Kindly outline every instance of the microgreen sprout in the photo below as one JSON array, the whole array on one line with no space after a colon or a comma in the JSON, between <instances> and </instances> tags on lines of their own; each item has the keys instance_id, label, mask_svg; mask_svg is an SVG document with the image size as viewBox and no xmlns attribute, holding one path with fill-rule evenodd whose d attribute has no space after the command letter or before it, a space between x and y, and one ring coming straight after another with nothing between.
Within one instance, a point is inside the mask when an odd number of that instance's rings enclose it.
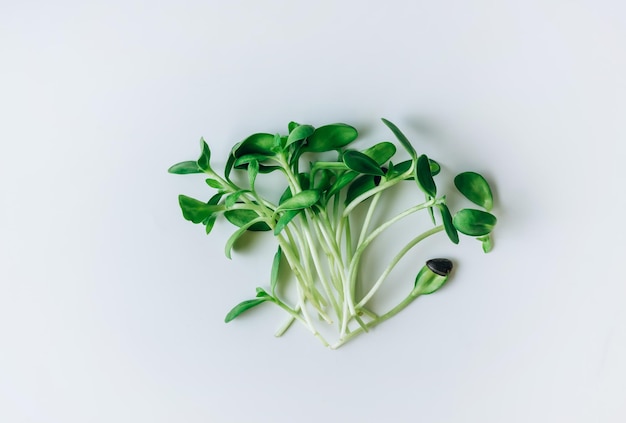
<instances>
[{"instance_id":1,"label":"microgreen sprout","mask_svg":"<svg viewBox=\"0 0 626 423\"><path fill-rule=\"evenodd\" d=\"M368 305L400 260L420 242L443 231L453 244L459 243L459 233L476 238L487 253L492 247L491 234L497 219L490 212L493 206L492 192L486 178L475 172L464 172L454 177L454 184L460 193L481 209L465 208L452 214L443 195L439 191L434 179L441 169L440 164L423 154L419 155L406 136L390 121L383 119L383 123L390 129L410 158L400 162L392 162L398 148L392 142L381 142L362 150L351 148L358 135L357 129L345 124L334 124L317 127L290 122L287 135L256 133L237 144L230 150L222 176L212 167L210 146L201 138L201 154L198 160L177 163L168 170L175 174L205 174L207 185L216 192L207 200L199 200L183 195L178 196L184 218L196 224L202 224L209 235L218 217L223 217L237 228L225 243L225 254L229 259L237 241L247 232L271 232L277 244L266 289L257 286L255 296L236 305L226 314L226 323L262 303L272 303L288 313L288 319L275 334L279 337L296 321L302 324L326 346L337 347L395 315L420 296L435 293L447 280L454 264L446 258L429 259L418 272L412 289L403 300L383 314L376 314ZM385 230L410 215L424 211L429 214L434 225L422 233L418 233L399 250L377 279L363 283L364 276L360 274L364 252ZM374 215L382 197L390 188L408 180L422 192L424 200L374 227ZM263 174L280 171L285 179L284 191L278 199L265 199L257 189ZM290 301L278 290L280 269L286 263L295 277L286 282L293 285L296 299ZM331 344L320 333L319 324L333 324L337 330L336 340ZM240 184L230 177L234 171L247 175ZM356 218L353 213L358 208L364 208L364 217ZM327 160L330 153L335 159Z\"/></svg>"}]
</instances>

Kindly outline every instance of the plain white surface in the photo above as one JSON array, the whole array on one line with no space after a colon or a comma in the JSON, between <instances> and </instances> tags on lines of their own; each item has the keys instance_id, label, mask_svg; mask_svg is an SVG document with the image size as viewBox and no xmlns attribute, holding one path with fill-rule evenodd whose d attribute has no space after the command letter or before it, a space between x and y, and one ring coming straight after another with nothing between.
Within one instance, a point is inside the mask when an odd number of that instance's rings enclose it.
<instances>
[{"instance_id":1,"label":"plain white surface","mask_svg":"<svg viewBox=\"0 0 626 423\"><path fill-rule=\"evenodd\" d=\"M388 1L384 2L214 1L141 1L61 2L3 2L0 11L0 422L376 422L623 422L626 418L626 285L621 268L624 260L626 61L626 6L621 1ZM324 350L305 330L296 327L278 341L271 335L283 316L269 306L228 326L222 320L231 305L247 297L269 271L272 251L240 252L229 262L221 253L230 229L224 224L210 237L180 217L176 194L209 196L200 178L167 175L169 164L197 157L199 136L207 138L218 161L233 143L254 132L282 132L290 119L318 125L339 121L357 126L371 143L390 137L378 118L391 118L427 153L443 161L452 172L468 169L484 172L494 183L500 218L494 253L485 256L469 238L459 246L435 245L459 262L454 282L339 351Z\"/></svg>"}]
</instances>

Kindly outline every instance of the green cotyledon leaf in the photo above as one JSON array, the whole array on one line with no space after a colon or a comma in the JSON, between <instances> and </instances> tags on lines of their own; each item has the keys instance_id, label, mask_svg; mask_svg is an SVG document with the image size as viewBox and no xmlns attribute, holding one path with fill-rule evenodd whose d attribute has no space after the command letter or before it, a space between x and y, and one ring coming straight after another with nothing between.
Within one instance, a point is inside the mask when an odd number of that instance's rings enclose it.
<instances>
[{"instance_id":1,"label":"green cotyledon leaf","mask_svg":"<svg viewBox=\"0 0 626 423\"><path fill-rule=\"evenodd\" d=\"M376 161L372 158L363 153L353 150L349 150L351 151L346 151L343 155L343 160L347 167L352 170L360 173L365 174L382 176L385 174Z\"/></svg>"},{"instance_id":2,"label":"green cotyledon leaf","mask_svg":"<svg viewBox=\"0 0 626 423\"><path fill-rule=\"evenodd\" d=\"M279 205L276 211L291 210L299 210L307 208L311 206L316 203L319 199L320 195L319 191L315 190L304 190L289 198Z\"/></svg>"},{"instance_id":3,"label":"green cotyledon leaf","mask_svg":"<svg viewBox=\"0 0 626 423\"><path fill-rule=\"evenodd\" d=\"M474 203L482 207L487 211L491 210L493 206L493 197L491 189L485 178L481 175L475 172L462 172L454 178L454 183L458 190L467 198Z\"/></svg>"},{"instance_id":4,"label":"green cotyledon leaf","mask_svg":"<svg viewBox=\"0 0 626 423\"><path fill-rule=\"evenodd\" d=\"M351 143L357 138L358 134L357 130L351 126L341 123L324 126L317 128L308 138L303 150L310 152L325 152L339 149Z\"/></svg>"},{"instance_id":5,"label":"green cotyledon leaf","mask_svg":"<svg viewBox=\"0 0 626 423\"><path fill-rule=\"evenodd\" d=\"M458 231L471 236L483 236L489 234L493 229L497 221L496 217L490 213L481 210L471 209L462 209L454 215L453 220L454 225Z\"/></svg>"},{"instance_id":6,"label":"green cotyledon leaf","mask_svg":"<svg viewBox=\"0 0 626 423\"><path fill-rule=\"evenodd\" d=\"M270 298L264 297L260 297L262 298L257 298L249 300L244 301L238 304L232 309L228 313L225 318L225 322L227 323L233 320L243 313L267 301L270 301Z\"/></svg>"}]
</instances>

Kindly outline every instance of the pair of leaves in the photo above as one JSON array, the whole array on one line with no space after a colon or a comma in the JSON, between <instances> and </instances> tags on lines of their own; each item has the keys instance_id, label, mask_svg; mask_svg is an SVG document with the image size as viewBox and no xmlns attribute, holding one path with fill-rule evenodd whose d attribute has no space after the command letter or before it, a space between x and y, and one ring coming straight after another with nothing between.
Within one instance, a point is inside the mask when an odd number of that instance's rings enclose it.
<instances>
[{"instance_id":1,"label":"pair of leaves","mask_svg":"<svg viewBox=\"0 0 626 423\"><path fill-rule=\"evenodd\" d=\"M474 209L463 209L456 213L453 219L454 226L461 232L467 235L476 236L481 241L485 252L490 251L492 247L491 240L489 235L493 229L497 222L496 217L489 212L493 207L493 196L489 184L483 176L475 172L463 172L455 177L454 182L458 190L469 200L475 204L484 208L486 211Z\"/></svg>"},{"instance_id":2,"label":"pair of leaves","mask_svg":"<svg viewBox=\"0 0 626 423\"><path fill-rule=\"evenodd\" d=\"M267 301L273 302L276 300L261 288L257 288L257 293L256 298L244 301L238 304L230 310L227 314L225 318L225 323L228 323L243 313Z\"/></svg>"},{"instance_id":3,"label":"pair of leaves","mask_svg":"<svg viewBox=\"0 0 626 423\"><path fill-rule=\"evenodd\" d=\"M257 293L256 298L244 301L238 304L232 309L228 313L225 318L225 322L228 323L243 313L267 301L275 301L275 292L279 276L280 265L282 258L282 250L280 246L274 256L271 270L270 283L270 289L271 295L266 292L261 288L257 288Z\"/></svg>"},{"instance_id":4,"label":"pair of leaves","mask_svg":"<svg viewBox=\"0 0 626 423\"><path fill-rule=\"evenodd\" d=\"M497 222L496 217L490 213L481 210L473 209L463 209L459 211L452 217L448 207L442 203L438 205L441 214L444 228L449 238L453 243L458 244L459 240L458 231L466 235L479 237L483 236L487 236L491 233Z\"/></svg>"},{"instance_id":5,"label":"pair of leaves","mask_svg":"<svg viewBox=\"0 0 626 423\"><path fill-rule=\"evenodd\" d=\"M210 150L208 145L202 137L200 141L201 145L201 154L200 158L196 161L186 161L178 163L172 166L168 170L168 172L174 174L191 174L207 172L211 172L210 163L210 159L211 155Z\"/></svg>"}]
</instances>

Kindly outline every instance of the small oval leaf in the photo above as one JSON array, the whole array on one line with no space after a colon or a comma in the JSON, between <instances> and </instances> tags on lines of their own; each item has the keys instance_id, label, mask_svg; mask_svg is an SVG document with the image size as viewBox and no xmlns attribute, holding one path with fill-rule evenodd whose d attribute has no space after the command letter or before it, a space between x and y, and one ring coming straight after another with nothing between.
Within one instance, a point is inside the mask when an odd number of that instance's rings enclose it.
<instances>
[{"instance_id":1,"label":"small oval leaf","mask_svg":"<svg viewBox=\"0 0 626 423\"><path fill-rule=\"evenodd\" d=\"M441 168L438 162L434 161L436 160L429 159L429 163L431 175L434 176L435 176L440 173Z\"/></svg>"},{"instance_id":2,"label":"small oval leaf","mask_svg":"<svg viewBox=\"0 0 626 423\"><path fill-rule=\"evenodd\" d=\"M236 209L234 210L228 210L224 212L224 215L229 222L238 227L243 227L248 225L250 221L260 218L256 212L252 210L242 209ZM251 231L269 231L271 228L264 222L257 222L246 228Z\"/></svg>"},{"instance_id":3,"label":"small oval leaf","mask_svg":"<svg viewBox=\"0 0 626 423\"><path fill-rule=\"evenodd\" d=\"M430 170L430 161L426 155L421 155L417 161L417 169L416 173L418 185L422 190L423 192L431 197L435 197L437 191L435 183Z\"/></svg>"},{"instance_id":4,"label":"small oval leaf","mask_svg":"<svg viewBox=\"0 0 626 423\"><path fill-rule=\"evenodd\" d=\"M259 163L257 160L253 160L249 163L248 170L248 177L250 189L253 191L255 190L255 182L259 172Z\"/></svg>"},{"instance_id":5,"label":"small oval leaf","mask_svg":"<svg viewBox=\"0 0 626 423\"><path fill-rule=\"evenodd\" d=\"M274 229L274 235L279 235L282 230L287 226L289 222L295 218L302 210L286 210L281 216L278 220L276 225Z\"/></svg>"},{"instance_id":6,"label":"small oval leaf","mask_svg":"<svg viewBox=\"0 0 626 423\"><path fill-rule=\"evenodd\" d=\"M198 167L204 171L211 171L210 165L210 161L211 153L208 145L202 137L200 141L202 151L201 155L197 161Z\"/></svg>"},{"instance_id":7,"label":"small oval leaf","mask_svg":"<svg viewBox=\"0 0 626 423\"><path fill-rule=\"evenodd\" d=\"M231 208L236 204L238 200L242 195L246 193L250 193L251 191L243 189L234 192L228 195L225 200L224 204L227 209ZM242 225L237 225L240 226Z\"/></svg>"},{"instance_id":8,"label":"small oval leaf","mask_svg":"<svg viewBox=\"0 0 626 423\"><path fill-rule=\"evenodd\" d=\"M357 138L358 134L357 130L354 127L341 123L324 126L317 128L308 138L304 148L305 151L314 152L325 152L339 149L351 143Z\"/></svg>"},{"instance_id":9,"label":"small oval leaf","mask_svg":"<svg viewBox=\"0 0 626 423\"><path fill-rule=\"evenodd\" d=\"M485 253L489 253L493 248L493 242L490 234L476 238L482 243L482 248Z\"/></svg>"},{"instance_id":10,"label":"small oval leaf","mask_svg":"<svg viewBox=\"0 0 626 423\"><path fill-rule=\"evenodd\" d=\"M383 170L379 166L377 162L372 158L363 153L357 151L351 150L345 152L343 156L343 160L347 167L354 171L364 174L383 176L384 174Z\"/></svg>"},{"instance_id":11,"label":"small oval leaf","mask_svg":"<svg viewBox=\"0 0 626 423\"><path fill-rule=\"evenodd\" d=\"M245 301L238 304L226 315L225 320L225 324L231 321L246 311L263 303L269 300L266 296L261 298L257 298Z\"/></svg>"},{"instance_id":12,"label":"small oval leaf","mask_svg":"<svg viewBox=\"0 0 626 423\"><path fill-rule=\"evenodd\" d=\"M362 151L362 153L371 158L380 166L381 166L391 159L396 152L396 148L394 144L389 142L381 142L367 149Z\"/></svg>"},{"instance_id":13,"label":"small oval leaf","mask_svg":"<svg viewBox=\"0 0 626 423\"><path fill-rule=\"evenodd\" d=\"M274 156L275 154L273 150L274 144L274 135L266 133L256 133L245 139L233 149L233 155L237 158L250 154L255 154L263 156Z\"/></svg>"},{"instance_id":14,"label":"small oval leaf","mask_svg":"<svg viewBox=\"0 0 626 423\"><path fill-rule=\"evenodd\" d=\"M277 207L276 211L285 210L299 210L307 208L311 206L316 203L319 199L320 195L319 191L315 190L304 190L286 200L281 204Z\"/></svg>"},{"instance_id":15,"label":"small oval leaf","mask_svg":"<svg viewBox=\"0 0 626 423\"><path fill-rule=\"evenodd\" d=\"M314 133L315 129L312 125L300 125L290 131L285 147L297 142L304 140Z\"/></svg>"},{"instance_id":16,"label":"small oval leaf","mask_svg":"<svg viewBox=\"0 0 626 423\"><path fill-rule=\"evenodd\" d=\"M496 217L489 213L481 210L473 209L462 209L454 215L453 220L454 225L458 231L471 236L483 236L489 234L493 229L497 221Z\"/></svg>"},{"instance_id":17,"label":"small oval leaf","mask_svg":"<svg viewBox=\"0 0 626 423\"><path fill-rule=\"evenodd\" d=\"M393 170L393 175L399 175L404 173L410 170L412 163L413 165L413 160L407 160L394 165ZM408 179L412 179L412 177L410 178L406 178Z\"/></svg>"},{"instance_id":18,"label":"small oval leaf","mask_svg":"<svg viewBox=\"0 0 626 423\"><path fill-rule=\"evenodd\" d=\"M205 225L205 231L207 235L211 232L213 228L217 218L217 212L210 215L201 223ZM220 201L223 195L222 193L218 193L211 197L211 199L206 203L209 205L217 205Z\"/></svg>"},{"instance_id":19,"label":"small oval leaf","mask_svg":"<svg viewBox=\"0 0 626 423\"><path fill-rule=\"evenodd\" d=\"M223 187L223 186L219 181L214 179L209 178L205 180L206 184L212 188L218 189L222 189Z\"/></svg>"},{"instance_id":20,"label":"small oval leaf","mask_svg":"<svg viewBox=\"0 0 626 423\"><path fill-rule=\"evenodd\" d=\"M220 209L221 206L212 205L184 195L179 195L179 204L185 219L197 224L201 223L211 215Z\"/></svg>"},{"instance_id":21,"label":"small oval leaf","mask_svg":"<svg viewBox=\"0 0 626 423\"><path fill-rule=\"evenodd\" d=\"M196 161L186 161L175 164L168 169L168 172L174 174L190 174L203 173L203 170L199 168Z\"/></svg>"},{"instance_id":22,"label":"small oval leaf","mask_svg":"<svg viewBox=\"0 0 626 423\"><path fill-rule=\"evenodd\" d=\"M460 192L467 198L474 203L484 208L489 212L493 207L493 196L489 184L483 176L475 172L463 172L455 177L454 180L455 185Z\"/></svg>"},{"instance_id":23,"label":"small oval leaf","mask_svg":"<svg viewBox=\"0 0 626 423\"><path fill-rule=\"evenodd\" d=\"M270 291L274 294L278 282L280 266L282 255L282 250L280 246L279 246L274 256L271 270L270 285Z\"/></svg>"},{"instance_id":24,"label":"small oval leaf","mask_svg":"<svg viewBox=\"0 0 626 423\"><path fill-rule=\"evenodd\" d=\"M452 217L449 209L446 204L439 204L438 206L441 213L443 223L446 233L451 241L455 244L459 244L459 236L457 230L454 226Z\"/></svg>"},{"instance_id":25,"label":"small oval leaf","mask_svg":"<svg viewBox=\"0 0 626 423\"><path fill-rule=\"evenodd\" d=\"M417 157L417 154L415 150L408 139L399 129L396 125L389 121L383 118L382 120L385 125L393 132L396 137L407 151L411 157L414 161Z\"/></svg>"}]
</instances>

